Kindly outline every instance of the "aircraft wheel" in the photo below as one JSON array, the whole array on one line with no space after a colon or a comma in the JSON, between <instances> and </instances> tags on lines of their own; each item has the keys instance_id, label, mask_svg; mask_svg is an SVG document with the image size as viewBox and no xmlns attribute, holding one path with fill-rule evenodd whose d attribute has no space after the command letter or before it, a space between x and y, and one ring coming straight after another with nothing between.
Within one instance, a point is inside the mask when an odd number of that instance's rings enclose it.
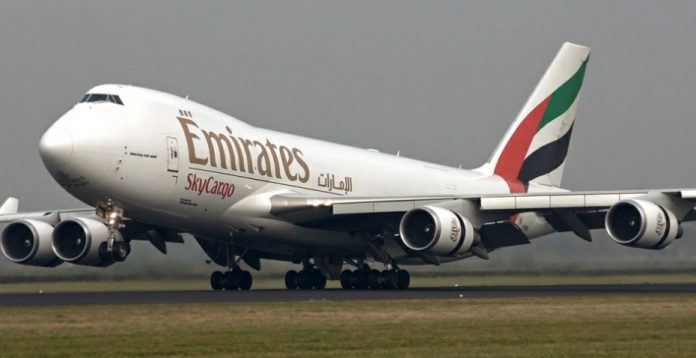
<instances>
[{"instance_id":1,"label":"aircraft wheel","mask_svg":"<svg viewBox=\"0 0 696 358\"><path fill-rule=\"evenodd\" d=\"M356 270L353 274L353 286L357 289L368 289L369 270L363 269L359 269L361 270Z\"/></svg>"},{"instance_id":2,"label":"aircraft wheel","mask_svg":"<svg viewBox=\"0 0 696 358\"><path fill-rule=\"evenodd\" d=\"M312 272L313 280L312 278L314 288L318 290L324 289L326 286L326 279L323 273L319 270L315 269L316 270L312 270Z\"/></svg>"},{"instance_id":3,"label":"aircraft wheel","mask_svg":"<svg viewBox=\"0 0 696 358\"><path fill-rule=\"evenodd\" d=\"M126 259L130 252L130 245L127 243L123 241L115 241L113 244L112 253L114 260L119 261L117 262L122 262Z\"/></svg>"},{"instance_id":4,"label":"aircraft wheel","mask_svg":"<svg viewBox=\"0 0 696 358\"><path fill-rule=\"evenodd\" d=\"M368 285L370 289L377 290L381 288L383 279L382 278L379 271L375 269L373 269L369 271L368 278Z\"/></svg>"},{"instance_id":5,"label":"aircraft wheel","mask_svg":"<svg viewBox=\"0 0 696 358\"><path fill-rule=\"evenodd\" d=\"M107 262L112 261L110 260L114 259L112 254L108 252L107 246L108 248L108 246L107 242L102 242L99 246L99 250L98 252L100 257L102 261Z\"/></svg>"},{"instance_id":6,"label":"aircraft wheel","mask_svg":"<svg viewBox=\"0 0 696 358\"><path fill-rule=\"evenodd\" d=\"M211 274L210 281L211 288L216 291L222 290L223 288L223 282L222 284L223 277L223 273L219 271L216 271Z\"/></svg>"},{"instance_id":7,"label":"aircraft wheel","mask_svg":"<svg viewBox=\"0 0 696 358\"><path fill-rule=\"evenodd\" d=\"M396 276L393 270L386 270L382 272L383 278L383 288L388 290L395 289L399 286L398 285L396 281Z\"/></svg>"},{"instance_id":8,"label":"aircraft wheel","mask_svg":"<svg viewBox=\"0 0 696 358\"><path fill-rule=\"evenodd\" d=\"M298 279L298 274L295 270L291 270L286 273L285 278L285 285L288 290L297 290L298 288L298 282L297 277Z\"/></svg>"},{"instance_id":9,"label":"aircraft wheel","mask_svg":"<svg viewBox=\"0 0 696 358\"><path fill-rule=\"evenodd\" d=\"M348 290L353 288L352 281L353 283L353 272L349 270L345 270L341 273L340 280L341 286L344 290Z\"/></svg>"},{"instance_id":10,"label":"aircraft wheel","mask_svg":"<svg viewBox=\"0 0 696 358\"><path fill-rule=\"evenodd\" d=\"M311 289L312 287L312 276L310 272L310 271L302 269L298 274L297 279L297 280L299 288L303 290Z\"/></svg>"},{"instance_id":11,"label":"aircraft wheel","mask_svg":"<svg viewBox=\"0 0 696 358\"><path fill-rule=\"evenodd\" d=\"M240 286L240 275L235 271L228 271L223 274L223 286L225 290L237 290Z\"/></svg>"},{"instance_id":12,"label":"aircraft wheel","mask_svg":"<svg viewBox=\"0 0 696 358\"><path fill-rule=\"evenodd\" d=\"M251 287L253 283L253 278L250 272L248 271L240 271L238 272L239 280L239 288L242 290L249 290Z\"/></svg>"},{"instance_id":13,"label":"aircraft wheel","mask_svg":"<svg viewBox=\"0 0 696 358\"><path fill-rule=\"evenodd\" d=\"M403 290L405 290L409 288L410 282L410 274L408 271L404 270L398 270L396 273L396 281L398 289Z\"/></svg>"}]
</instances>

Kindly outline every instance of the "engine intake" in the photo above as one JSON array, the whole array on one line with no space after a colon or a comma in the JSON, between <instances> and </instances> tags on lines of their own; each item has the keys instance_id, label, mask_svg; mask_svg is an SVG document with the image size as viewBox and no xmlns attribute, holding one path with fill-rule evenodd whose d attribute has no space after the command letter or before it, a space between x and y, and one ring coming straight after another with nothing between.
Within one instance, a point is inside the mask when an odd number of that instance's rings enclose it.
<instances>
[{"instance_id":1,"label":"engine intake","mask_svg":"<svg viewBox=\"0 0 696 358\"><path fill-rule=\"evenodd\" d=\"M33 220L19 220L10 223L4 228L0 237L0 248L5 256L13 262L27 265L47 267L55 267L63 262L56 256L51 247L51 234L54 228L49 224L41 221Z\"/></svg>"},{"instance_id":2,"label":"engine intake","mask_svg":"<svg viewBox=\"0 0 696 358\"><path fill-rule=\"evenodd\" d=\"M622 245L650 249L663 249L669 245L681 235L681 228L675 215L668 210L650 201L639 199L632 199L615 203L608 211L605 220L605 226L612 240Z\"/></svg>"},{"instance_id":3,"label":"engine intake","mask_svg":"<svg viewBox=\"0 0 696 358\"><path fill-rule=\"evenodd\" d=\"M469 251L478 239L474 226L468 219L450 210L435 206L426 206L410 210L403 217L400 223L400 233L401 239L405 246L416 252L428 252L440 256L457 256Z\"/></svg>"},{"instance_id":4,"label":"engine intake","mask_svg":"<svg viewBox=\"0 0 696 358\"><path fill-rule=\"evenodd\" d=\"M98 220L87 218L77 217L60 222L55 228L52 237L52 244L53 250L58 257L63 260L70 263L89 266L109 266L115 262L112 256L107 253L107 241L109 233L108 229L104 223Z\"/></svg>"}]
</instances>

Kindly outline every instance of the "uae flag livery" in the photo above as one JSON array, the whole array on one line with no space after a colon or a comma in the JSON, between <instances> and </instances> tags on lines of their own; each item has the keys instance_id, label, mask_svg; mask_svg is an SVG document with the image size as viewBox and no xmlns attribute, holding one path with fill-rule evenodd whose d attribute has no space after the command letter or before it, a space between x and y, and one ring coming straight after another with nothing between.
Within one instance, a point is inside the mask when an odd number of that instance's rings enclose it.
<instances>
[{"instance_id":1,"label":"uae flag livery","mask_svg":"<svg viewBox=\"0 0 696 358\"><path fill-rule=\"evenodd\" d=\"M565 43L562 47L502 141L488 164L493 173L505 180L512 193L526 192L529 182L546 185L560 186L563 168L568 150L580 92L589 55L589 48L569 43Z\"/></svg>"}]
</instances>

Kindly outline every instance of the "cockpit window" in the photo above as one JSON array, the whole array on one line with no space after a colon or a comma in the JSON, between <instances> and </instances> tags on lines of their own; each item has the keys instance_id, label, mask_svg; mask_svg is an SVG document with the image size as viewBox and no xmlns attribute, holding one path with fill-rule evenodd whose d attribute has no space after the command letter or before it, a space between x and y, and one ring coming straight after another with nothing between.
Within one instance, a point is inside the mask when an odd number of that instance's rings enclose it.
<instances>
[{"instance_id":1,"label":"cockpit window","mask_svg":"<svg viewBox=\"0 0 696 358\"><path fill-rule=\"evenodd\" d=\"M88 102L103 102L107 100L107 96L104 94L93 94L88 98Z\"/></svg>"},{"instance_id":2,"label":"cockpit window","mask_svg":"<svg viewBox=\"0 0 696 358\"><path fill-rule=\"evenodd\" d=\"M108 101L114 103L121 105L123 105L123 104L119 96L115 95L109 95L108 97Z\"/></svg>"},{"instance_id":3,"label":"cockpit window","mask_svg":"<svg viewBox=\"0 0 696 358\"><path fill-rule=\"evenodd\" d=\"M93 103L94 102L109 102L120 105L123 105L123 103L118 95L105 94L91 93L87 93L80 101L80 103L87 102Z\"/></svg>"}]
</instances>

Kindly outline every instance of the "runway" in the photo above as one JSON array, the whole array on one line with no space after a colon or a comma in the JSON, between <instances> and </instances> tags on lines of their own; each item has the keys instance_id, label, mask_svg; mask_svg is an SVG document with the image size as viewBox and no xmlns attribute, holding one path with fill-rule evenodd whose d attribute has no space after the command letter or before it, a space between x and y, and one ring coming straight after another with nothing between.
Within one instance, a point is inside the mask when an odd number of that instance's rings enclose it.
<instances>
[{"instance_id":1,"label":"runway","mask_svg":"<svg viewBox=\"0 0 696 358\"><path fill-rule=\"evenodd\" d=\"M435 299L461 299L517 297L568 296L617 294L621 295L644 294L696 294L696 283L682 284L560 285L536 286L470 286L448 287L414 288L403 291L383 291L330 289L315 291L290 291L282 289L264 289L245 291L220 292L206 291L144 291L122 292L75 292L53 293L16 293L0 294L0 307L84 305L205 303L242 302L322 301L391 300Z\"/></svg>"}]
</instances>

